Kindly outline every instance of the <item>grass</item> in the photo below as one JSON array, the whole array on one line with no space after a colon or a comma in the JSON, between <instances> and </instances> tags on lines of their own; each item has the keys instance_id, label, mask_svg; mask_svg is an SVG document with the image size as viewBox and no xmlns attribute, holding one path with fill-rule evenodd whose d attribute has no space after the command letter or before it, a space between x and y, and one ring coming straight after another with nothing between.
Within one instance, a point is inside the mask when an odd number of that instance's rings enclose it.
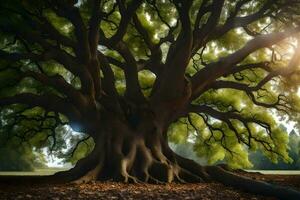
<instances>
[{"instance_id":1,"label":"grass","mask_svg":"<svg viewBox=\"0 0 300 200\"><path fill-rule=\"evenodd\" d=\"M46 168L44 169L37 169L33 171L0 171L0 176L30 176L37 175L35 176L51 175L55 173L55 172L68 170L68 168Z\"/></svg>"},{"instance_id":2,"label":"grass","mask_svg":"<svg viewBox=\"0 0 300 200\"><path fill-rule=\"evenodd\" d=\"M300 175L300 170L247 170L245 171L252 172L259 172L263 174L271 174L286 175Z\"/></svg>"},{"instance_id":3,"label":"grass","mask_svg":"<svg viewBox=\"0 0 300 200\"><path fill-rule=\"evenodd\" d=\"M0 176L36 176L51 175L55 173L55 172L68 170L68 168L46 168L44 169L37 169L34 171L0 171ZM245 171L252 172L259 172L263 174L269 174L288 175L300 175L300 170L247 170Z\"/></svg>"}]
</instances>

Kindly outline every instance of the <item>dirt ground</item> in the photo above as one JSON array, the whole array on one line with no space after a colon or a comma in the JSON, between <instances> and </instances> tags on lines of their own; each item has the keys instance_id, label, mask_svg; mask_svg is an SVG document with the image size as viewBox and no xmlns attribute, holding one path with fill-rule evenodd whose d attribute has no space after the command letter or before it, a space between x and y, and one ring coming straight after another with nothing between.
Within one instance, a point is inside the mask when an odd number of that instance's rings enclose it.
<instances>
[{"instance_id":1,"label":"dirt ground","mask_svg":"<svg viewBox=\"0 0 300 200\"><path fill-rule=\"evenodd\" d=\"M226 187L221 184L217 183L182 184L167 184L163 185L143 184L125 184L113 182L96 182L93 183L77 185L73 184L51 185L14 185L0 184L0 199L9 199L13 200L22 199L48 199L57 200L64 199L68 200L75 199L103 199L107 200L114 199L114 200L121 199L144 199L154 199L161 200L170 199L190 200L188 199L207 200L273 200L276 198L253 195L243 192L230 187ZM247 173L246 176L256 179L270 182L282 185L286 185L300 190L300 175L265 175L250 173L252 174Z\"/></svg>"}]
</instances>

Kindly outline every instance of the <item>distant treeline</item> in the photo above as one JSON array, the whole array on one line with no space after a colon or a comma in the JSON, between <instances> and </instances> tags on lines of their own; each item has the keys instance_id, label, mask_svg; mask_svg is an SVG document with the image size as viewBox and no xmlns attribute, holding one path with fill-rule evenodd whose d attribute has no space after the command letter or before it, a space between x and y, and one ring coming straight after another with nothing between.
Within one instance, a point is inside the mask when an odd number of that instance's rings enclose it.
<instances>
[{"instance_id":1,"label":"distant treeline","mask_svg":"<svg viewBox=\"0 0 300 200\"><path fill-rule=\"evenodd\" d=\"M42 168L46 166L45 161L42 154L35 151L31 148L30 148L26 145L21 145L18 147L14 147L7 145L9 146L0 147L0 171L34 171L35 168Z\"/></svg>"},{"instance_id":2,"label":"distant treeline","mask_svg":"<svg viewBox=\"0 0 300 200\"><path fill-rule=\"evenodd\" d=\"M297 135L294 130L289 134L289 156L293 159L293 163L287 163L280 159L278 163L272 163L266 156L265 157L261 151L254 152L250 154L249 158L253 164L253 168L251 169L264 170L283 170L281 169L290 170L300 170L300 151L299 153L300 147L300 136Z\"/></svg>"}]
</instances>

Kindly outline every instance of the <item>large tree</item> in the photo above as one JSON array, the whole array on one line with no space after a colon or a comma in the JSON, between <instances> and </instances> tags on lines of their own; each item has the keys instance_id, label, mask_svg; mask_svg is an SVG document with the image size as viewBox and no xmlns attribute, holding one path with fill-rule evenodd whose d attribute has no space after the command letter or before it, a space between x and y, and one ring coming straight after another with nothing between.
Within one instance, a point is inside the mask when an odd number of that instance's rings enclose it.
<instances>
[{"instance_id":1,"label":"large tree","mask_svg":"<svg viewBox=\"0 0 300 200\"><path fill-rule=\"evenodd\" d=\"M69 181L88 181L98 179L111 179L129 182L196 182L216 180L255 192L299 198L298 192L245 178L229 172L225 166L202 166L173 152L168 145L168 138L179 134L181 138L192 140L199 154L213 154L215 160L222 149L224 157L234 157L238 162L240 154L250 149L263 149L266 155L275 160L279 157L288 160L286 138L276 123L277 116L288 116L290 120L298 120L299 102L296 94L299 74L300 48L296 37L300 29L300 5L298 0L115 0L2 0L0 4L1 64L0 82L1 130L6 139L14 136L24 140L47 141L51 138L51 146L57 145L57 134L63 134L58 128L68 123L74 130L87 133L89 137L83 138L81 142L92 138L95 145L91 153L79 161L71 170L56 174L51 178ZM189 131L178 132L181 128L176 126L175 122L184 124Z\"/></svg>"}]
</instances>

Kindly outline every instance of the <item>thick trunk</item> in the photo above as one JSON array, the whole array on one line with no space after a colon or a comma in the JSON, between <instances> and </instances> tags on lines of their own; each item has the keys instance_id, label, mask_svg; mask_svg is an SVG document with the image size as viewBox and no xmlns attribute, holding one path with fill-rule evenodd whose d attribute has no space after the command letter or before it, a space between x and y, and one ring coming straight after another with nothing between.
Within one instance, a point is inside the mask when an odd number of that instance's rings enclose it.
<instances>
[{"instance_id":1,"label":"thick trunk","mask_svg":"<svg viewBox=\"0 0 300 200\"><path fill-rule=\"evenodd\" d=\"M187 170L181 167L178 163L175 155L169 147L165 137L162 133L162 128L158 127L156 123L151 120L139 123L137 127L135 124L128 124L116 119L110 119L109 123L99 136L95 140L95 148L91 154L82 160L79 161L75 167L67 172L61 172L55 176L62 176L64 173L68 175L69 179L73 179L77 182L97 180L112 180L128 182L146 182L159 183L177 181L183 182L190 181L196 182L203 180L200 176L192 174Z\"/></svg>"}]
</instances>

